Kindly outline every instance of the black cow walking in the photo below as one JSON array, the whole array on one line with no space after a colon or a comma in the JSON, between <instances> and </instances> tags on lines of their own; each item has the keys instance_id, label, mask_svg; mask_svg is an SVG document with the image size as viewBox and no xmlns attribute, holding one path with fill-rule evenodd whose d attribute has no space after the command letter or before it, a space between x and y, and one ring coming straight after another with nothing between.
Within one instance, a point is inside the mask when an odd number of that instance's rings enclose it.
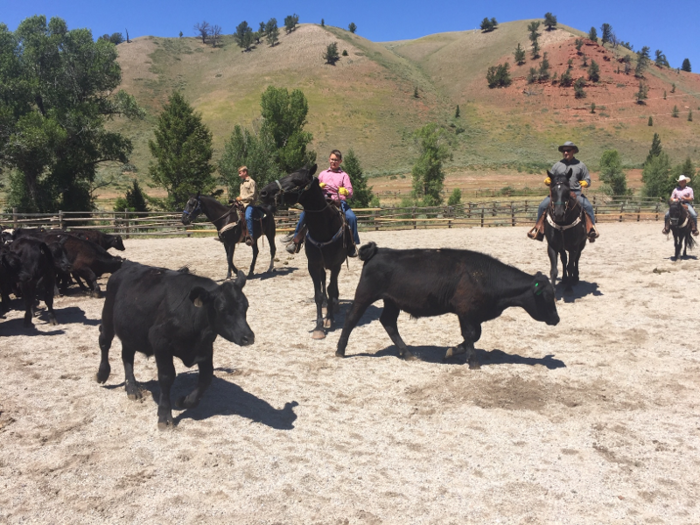
<instances>
[{"instance_id":1,"label":"black cow walking","mask_svg":"<svg viewBox=\"0 0 700 525\"><path fill-rule=\"evenodd\" d=\"M467 352L467 360L472 368L479 368L474 345L480 338L482 323L498 317L507 307L520 306L536 320L555 326L559 321L553 287L545 275L540 272L533 276L484 254L467 250L435 249L396 250L378 247L372 242L360 247L359 258L365 262L352 307L347 315L335 355L343 358L350 334L367 308L381 298L385 304L380 320L401 355L407 358L413 357L398 332L397 321L400 311L405 311L415 317L428 317L451 313L458 316L464 340L453 353L450 349L445 357Z\"/></svg>"},{"instance_id":2,"label":"black cow walking","mask_svg":"<svg viewBox=\"0 0 700 525\"><path fill-rule=\"evenodd\" d=\"M179 409L195 407L213 379L213 343L218 335L241 346L253 344L254 335L246 321L248 302L242 291L246 278L240 271L236 280L217 285L213 280L189 274L187 271L177 271L147 266L127 261L108 281L99 339L101 358L96 380L104 384L111 372L108 357L110 347L115 334L121 339L123 364L125 371L125 387L130 400L142 398L133 371L134 356L137 351L149 356L155 355L160 389L160 399L158 405L158 427L164 429L173 425L170 392L176 374L172 358L179 357L188 368L198 364L199 371L198 386L187 396L180 399L175 406Z\"/></svg>"}]
</instances>

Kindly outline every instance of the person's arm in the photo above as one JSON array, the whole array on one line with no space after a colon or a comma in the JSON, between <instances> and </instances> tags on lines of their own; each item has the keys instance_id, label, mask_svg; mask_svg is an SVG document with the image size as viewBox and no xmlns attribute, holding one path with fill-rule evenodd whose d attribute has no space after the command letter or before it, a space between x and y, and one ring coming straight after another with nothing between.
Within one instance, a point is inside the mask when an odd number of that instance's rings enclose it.
<instances>
[{"instance_id":1,"label":"person's arm","mask_svg":"<svg viewBox=\"0 0 700 525\"><path fill-rule=\"evenodd\" d=\"M353 194L353 190L351 182L348 174L343 171L343 175L341 185L339 189L339 194L343 200L352 198ZM345 188L346 192L341 193L341 188Z\"/></svg>"},{"instance_id":2,"label":"person's arm","mask_svg":"<svg viewBox=\"0 0 700 525\"><path fill-rule=\"evenodd\" d=\"M585 164L581 163L581 169L579 174L577 178L582 188L586 188L590 187L591 181L590 175L588 170Z\"/></svg>"}]
</instances>

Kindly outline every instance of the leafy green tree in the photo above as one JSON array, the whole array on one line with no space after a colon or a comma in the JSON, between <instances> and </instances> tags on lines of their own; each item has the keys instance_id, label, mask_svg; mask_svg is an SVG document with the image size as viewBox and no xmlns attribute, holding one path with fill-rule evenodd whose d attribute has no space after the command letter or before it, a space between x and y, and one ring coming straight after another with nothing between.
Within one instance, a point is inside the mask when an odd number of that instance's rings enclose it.
<instances>
[{"instance_id":1,"label":"leafy green tree","mask_svg":"<svg viewBox=\"0 0 700 525\"><path fill-rule=\"evenodd\" d=\"M120 197L115 200L114 211L124 211L125 209L132 212L148 212L147 197L140 187L137 180L133 180L132 188L127 190L124 197Z\"/></svg>"},{"instance_id":2,"label":"leafy green tree","mask_svg":"<svg viewBox=\"0 0 700 525\"><path fill-rule=\"evenodd\" d=\"M519 42L514 52L514 58L517 65L523 65L525 62L526 55L525 51L521 46Z\"/></svg>"},{"instance_id":3,"label":"leafy green tree","mask_svg":"<svg viewBox=\"0 0 700 525\"><path fill-rule=\"evenodd\" d=\"M603 45L607 43L611 42L613 34L612 27L609 23L603 23L601 27L601 44Z\"/></svg>"},{"instance_id":4,"label":"leafy green tree","mask_svg":"<svg viewBox=\"0 0 700 525\"><path fill-rule=\"evenodd\" d=\"M229 139L225 144L223 154L218 164L218 170L221 176L221 181L227 188L229 198L233 199L240 194L240 178L238 174L238 168L244 165L248 167L250 175L256 181L257 187L261 187L283 175L276 162L276 148L274 142L268 133L262 133L255 135L247 129L243 129L240 125L236 125Z\"/></svg>"},{"instance_id":5,"label":"leafy green tree","mask_svg":"<svg viewBox=\"0 0 700 525\"><path fill-rule=\"evenodd\" d=\"M695 174L695 168L692 161L690 157L686 157L686 160L681 164L677 165L673 167L670 174L670 178L674 181L674 185L680 175L686 175L687 177L694 178Z\"/></svg>"},{"instance_id":6,"label":"leafy green tree","mask_svg":"<svg viewBox=\"0 0 700 525\"><path fill-rule=\"evenodd\" d=\"M296 14L286 16L284 21L286 32L289 33L295 30L296 26L297 25L299 20L299 16Z\"/></svg>"},{"instance_id":7,"label":"leafy green tree","mask_svg":"<svg viewBox=\"0 0 700 525\"><path fill-rule=\"evenodd\" d=\"M265 35L267 43L272 47L273 47L278 43L279 39L279 31L276 18L272 18L265 24Z\"/></svg>"},{"instance_id":8,"label":"leafy green tree","mask_svg":"<svg viewBox=\"0 0 700 525\"><path fill-rule=\"evenodd\" d=\"M372 206L377 200L373 194L372 188L367 186L367 179L364 175L359 160L352 148L343 158L343 169L349 176L353 189L353 207L363 208Z\"/></svg>"},{"instance_id":9,"label":"leafy green tree","mask_svg":"<svg viewBox=\"0 0 700 525\"><path fill-rule=\"evenodd\" d=\"M126 163L132 150L132 142L118 133L105 131L105 124L118 115L136 119L144 115L134 99L123 91L117 91L121 78L115 45L105 40L94 41L91 32L86 29L69 30L63 19L53 18L47 23L45 16L33 16L22 21L14 33L0 23L0 167L11 171L8 204L28 212L48 212L58 210L86 211L93 207L93 193L96 182L96 168L102 163L110 161Z\"/></svg>"},{"instance_id":10,"label":"leafy green tree","mask_svg":"<svg viewBox=\"0 0 700 525\"><path fill-rule=\"evenodd\" d=\"M650 49L648 46L644 46L641 50L637 52L637 64L635 70L635 76L638 78L642 78L645 71L650 61L650 54L649 56Z\"/></svg>"},{"instance_id":11,"label":"leafy green tree","mask_svg":"<svg viewBox=\"0 0 700 525\"><path fill-rule=\"evenodd\" d=\"M315 163L316 153L306 149L313 139L313 135L303 129L307 122L308 104L306 98L301 90L295 89L290 94L286 88L276 88L270 85L261 97L261 113L263 120L260 135L269 134L275 147L275 161L281 173L289 173L305 165Z\"/></svg>"},{"instance_id":12,"label":"leafy green tree","mask_svg":"<svg viewBox=\"0 0 700 525\"><path fill-rule=\"evenodd\" d=\"M603 190L606 194L616 196L625 196L631 194L631 190L627 189L627 182L626 175L622 168L622 161L617 150L605 150L601 158L600 165L600 180L604 183Z\"/></svg>"},{"instance_id":13,"label":"leafy green tree","mask_svg":"<svg viewBox=\"0 0 700 525\"><path fill-rule=\"evenodd\" d=\"M333 42L327 46L326 51L323 55L326 64L333 65L340 59L340 55L339 55L337 46L337 42Z\"/></svg>"},{"instance_id":14,"label":"leafy green tree","mask_svg":"<svg viewBox=\"0 0 700 525\"><path fill-rule=\"evenodd\" d=\"M506 87L511 84L511 80L509 72L509 63L506 62L505 64L489 67L487 71L487 80L489 88L502 87Z\"/></svg>"},{"instance_id":15,"label":"leafy green tree","mask_svg":"<svg viewBox=\"0 0 700 525\"><path fill-rule=\"evenodd\" d=\"M450 206L456 206L460 204L461 202L462 194L461 189L457 188L455 188L448 199L448 203L446 203Z\"/></svg>"},{"instance_id":16,"label":"leafy green tree","mask_svg":"<svg viewBox=\"0 0 700 525\"><path fill-rule=\"evenodd\" d=\"M253 43L254 39L252 28L248 25L247 21L243 21L236 27L236 31L233 36L234 40L236 41L237 45L246 51L249 51Z\"/></svg>"},{"instance_id":17,"label":"leafy green tree","mask_svg":"<svg viewBox=\"0 0 700 525\"><path fill-rule=\"evenodd\" d=\"M593 59L590 66L588 70L588 79L593 82L598 82L600 79L600 69L597 63L596 63Z\"/></svg>"},{"instance_id":18,"label":"leafy green tree","mask_svg":"<svg viewBox=\"0 0 700 525\"><path fill-rule=\"evenodd\" d=\"M551 31L555 29L556 29L557 23L557 17L550 12L547 12L544 16L544 24L547 29L547 31Z\"/></svg>"},{"instance_id":19,"label":"leafy green tree","mask_svg":"<svg viewBox=\"0 0 700 525\"><path fill-rule=\"evenodd\" d=\"M681 68L682 71L688 72L692 72L691 64L688 58L685 58L683 61Z\"/></svg>"},{"instance_id":20,"label":"leafy green tree","mask_svg":"<svg viewBox=\"0 0 700 525\"><path fill-rule=\"evenodd\" d=\"M587 97L586 96L586 94L584 90L585 82L583 78L579 78L575 81L574 86L575 98L579 99Z\"/></svg>"},{"instance_id":21,"label":"leafy green tree","mask_svg":"<svg viewBox=\"0 0 700 525\"><path fill-rule=\"evenodd\" d=\"M198 192L207 193L215 187L215 181L212 175L214 168L211 163L212 155L212 136L207 126L202 123L200 115L196 113L180 92L175 91L170 97L159 117L154 132L155 140L149 140L149 149L156 161L149 166L149 173L153 181L166 189L168 193L167 206L173 210L181 210L191 195Z\"/></svg>"},{"instance_id":22,"label":"leafy green tree","mask_svg":"<svg viewBox=\"0 0 700 525\"><path fill-rule=\"evenodd\" d=\"M421 199L425 206L434 206L442 203L442 192L444 180L443 163L452 158L451 154L446 143L444 130L434 123L430 123L414 133L419 146L419 156L412 169L413 185L413 190L412 194L415 199Z\"/></svg>"},{"instance_id":23,"label":"leafy green tree","mask_svg":"<svg viewBox=\"0 0 700 525\"><path fill-rule=\"evenodd\" d=\"M642 190L643 196L650 197L668 198L674 187L675 183L671 175L671 168L668 155L664 152L660 152L659 154L652 157L649 161L645 163L642 174L642 181L644 185Z\"/></svg>"},{"instance_id":24,"label":"leafy green tree","mask_svg":"<svg viewBox=\"0 0 700 525\"><path fill-rule=\"evenodd\" d=\"M355 23L351 22L348 27L348 30L352 33L354 34L356 31L357 27Z\"/></svg>"},{"instance_id":25,"label":"leafy green tree","mask_svg":"<svg viewBox=\"0 0 700 525\"><path fill-rule=\"evenodd\" d=\"M591 28L588 34L588 39L592 41L597 43L598 39L597 32L595 27L591 27Z\"/></svg>"},{"instance_id":26,"label":"leafy green tree","mask_svg":"<svg viewBox=\"0 0 700 525\"><path fill-rule=\"evenodd\" d=\"M655 157L661 154L663 151L659 134L654 132L654 134L651 146L644 164L646 164L649 162Z\"/></svg>"}]
</instances>

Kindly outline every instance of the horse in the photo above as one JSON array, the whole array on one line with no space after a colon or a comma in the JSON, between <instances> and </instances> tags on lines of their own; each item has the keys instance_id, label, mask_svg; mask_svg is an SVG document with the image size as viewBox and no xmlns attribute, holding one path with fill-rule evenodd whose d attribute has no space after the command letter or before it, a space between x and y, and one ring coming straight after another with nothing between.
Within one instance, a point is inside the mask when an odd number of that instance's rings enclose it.
<instances>
[{"instance_id":1,"label":"horse","mask_svg":"<svg viewBox=\"0 0 700 525\"><path fill-rule=\"evenodd\" d=\"M550 197L551 201L546 211L545 234L548 245L548 253L551 265L550 278L553 286L556 286L557 268L557 254L561 259L563 270L562 282L568 290L579 281L579 259L587 241L584 211L575 193L571 191L569 181L572 169L567 174L554 176L548 171L548 175L552 180L550 187Z\"/></svg>"},{"instance_id":2,"label":"horse","mask_svg":"<svg viewBox=\"0 0 700 525\"><path fill-rule=\"evenodd\" d=\"M204 212L209 221L213 223L217 230L219 238L225 246L228 268L226 279L230 279L232 275L237 275L238 271L233 262L233 258L236 244L243 242L243 228L242 224L245 219L240 217L236 206L228 207L222 204L213 197L198 194L188 200L181 219L183 224L188 225ZM253 257L248 274L249 278L253 276L256 262L259 251L256 240L264 234L269 241L271 258L267 273L273 270L276 251L275 239L276 227L273 213L269 210L264 210L266 214L262 219L254 219L254 231L249 233L252 240Z\"/></svg>"},{"instance_id":3,"label":"horse","mask_svg":"<svg viewBox=\"0 0 700 525\"><path fill-rule=\"evenodd\" d=\"M269 206L301 204L305 211L305 221L308 231L304 244L308 262L308 270L314 284L315 300L317 311L316 326L313 332L313 339L322 339L326 337L325 329L331 328L334 321L334 314L339 308L339 300L338 277L342 264L346 260L348 243L352 242L350 232L344 221L341 211L334 205L327 202L317 178L313 177L318 166L314 165L299 170L267 185L260 192L260 200ZM330 270L330 281L326 287L326 270Z\"/></svg>"},{"instance_id":4,"label":"horse","mask_svg":"<svg viewBox=\"0 0 700 525\"><path fill-rule=\"evenodd\" d=\"M669 225L674 237L675 256L673 258L674 261L678 259L682 248L683 248L683 257L687 257L687 250L692 249L695 245L695 239L691 236L692 224L692 219L687 209L679 200L669 199Z\"/></svg>"}]
</instances>

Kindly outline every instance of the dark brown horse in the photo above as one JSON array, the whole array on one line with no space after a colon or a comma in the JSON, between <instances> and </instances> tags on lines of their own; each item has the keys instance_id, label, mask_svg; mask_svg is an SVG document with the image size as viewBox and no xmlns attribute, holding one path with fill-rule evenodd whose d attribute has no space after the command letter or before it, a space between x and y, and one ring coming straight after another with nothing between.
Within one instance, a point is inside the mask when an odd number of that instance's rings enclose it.
<instances>
[{"instance_id":1,"label":"dark brown horse","mask_svg":"<svg viewBox=\"0 0 700 525\"><path fill-rule=\"evenodd\" d=\"M265 186L260 193L260 200L267 206L301 204L305 211L305 221L308 231L304 244L308 262L308 269L314 285L317 314L316 326L313 335L313 339L321 339L326 337L324 328L331 328L334 320L334 313L339 307L338 277L342 264L346 259L347 250L346 245L350 242L349 231L342 218L341 211L335 206L327 202L317 178L313 177L317 166L304 168ZM326 270L330 270L330 281L326 288Z\"/></svg>"},{"instance_id":2,"label":"dark brown horse","mask_svg":"<svg viewBox=\"0 0 700 525\"><path fill-rule=\"evenodd\" d=\"M213 223L217 230L219 238L225 246L228 268L226 279L230 279L232 275L236 275L238 271L233 262L236 243L243 242L243 228L242 224L245 219L240 217L237 206L228 207L222 204L214 198L197 194L198 195L189 199L183 211L182 224L189 225L199 214L204 213L209 221ZM264 218L253 220L254 231L249 233L252 240L253 257L247 277L252 277L259 251L256 240L264 234L269 241L271 257L268 272L273 270L276 251L275 239L276 227L273 213L268 210L264 210L265 214Z\"/></svg>"},{"instance_id":3,"label":"dark brown horse","mask_svg":"<svg viewBox=\"0 0 700 525\"><path fill-rule=\"evenodd\" d=\"M569 181L571 170L567 174L555 176L548 172L548 176L553 180L550 186L550 197L551 201L546 211L545 234L548 244L548 253L551 265L550 278L553 286L556 286L557 268L557 254L561 259L563 268L562 273L562 282L568 290L579 281L579 260L587 239L584 212L583 207L578 203L576 194L571 191Z\"/></svg>"},{"instance_id":4,"label":"dark brown horse","mask_svg":"<svg viewBox=\"0 0 700 525\"><path fill-rule=\"evenodd\" d=\"M687 250L692 249L695 245L695 239L691 236L692 226L692 219L686 207L679 200L669 199L669 225L674 237L675 254L673 258L674 261L678 259L683 247L683 257L687 257Z\"/></svg>"}]
</instances>

